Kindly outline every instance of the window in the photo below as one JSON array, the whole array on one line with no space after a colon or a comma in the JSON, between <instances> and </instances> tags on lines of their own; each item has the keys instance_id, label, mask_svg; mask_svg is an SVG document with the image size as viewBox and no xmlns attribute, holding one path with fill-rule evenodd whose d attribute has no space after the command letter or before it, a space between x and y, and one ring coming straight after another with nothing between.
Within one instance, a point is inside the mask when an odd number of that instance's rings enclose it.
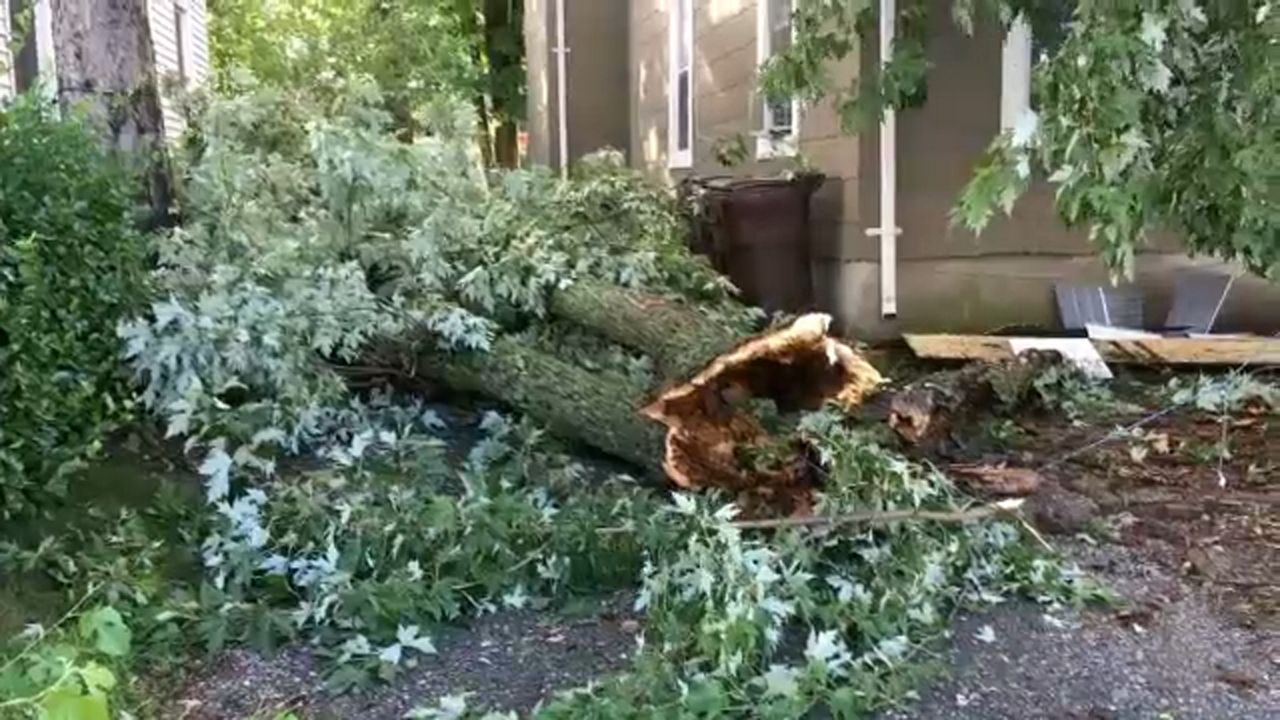
<instances>
[{"instance_id":1,"label":"window","mask_svg":"<svg viewBox=\"0 0 1280 720\"><path fill-rule=\"evenodd\" d=\"M693 45L693 0L675 0L673 13L669 23L669 65L670 69L669 118L669 167L692 167L693 123L692 53Z\"/></svg>"},{"instance_id":2,"label":"window","mask_svg":"<svg viewBox=\"0 0 1280 720\"><path fill-rule=\"evenodd\" d=\"M1022 116L1031 109L1030 98L1032 55L1031 29L1025 18L1019 17L1012 24L1006 34L1002 50L1001 83L1000 128L1002 132L1011 130Z\"/></svg>"},{"instance_id":3,"label":"window","mask_svg":"<svg viewBox=\"0 0 1280 720\"><path fill-rule=\"evenodd\" d=\"M1020 17L1013 22L1006 34L1002 52L1002 62L1000 124L1002 131L1010 130L1026 112L1031 110L1031 74L1035 63L1057 51L1066 35L1072 18L1073 2L1060 1L1047 4L1042 22L1038 22L1034 33L1026 17Z\"/></svg>"},{"instance_id":4,"label":"window","mask_svg":"<svg viewBox=\"0 0 1280 720\"><path fill-rule=\"evenodd\" d=\"M757 138L757 156L762 158L794 155L797 151L799 122L799 103L791 99L773 101L763 100L761 132ZM772 56L789 48L793 39L793 0L760 0L757 5L757 50L758 62L761 66Z\"/></svg>"},{"instance_id":5,"label":"window","mask_svg":"<svg viewBox=\"0 0 1280 720\"><path fill-rule=\"evenodd\" d=\"M40 86L44 92L53 92L56 73L54 62L52 39L52 18L50 0L0 0L9 4L10 27L0 31L0 38L7 34L20 39L21 45L9 68L12 74L15 89L20 92Z\"/></svg>"},{"instance_id":6,"label":"window","mask_svg":"<svg viewBox=\"0 0 1280 720\"><path fill-rule=\"evenodd\" d=\"M186 87L189 79L187 63L187 47L188 43L187 32L187 9L183 3L175 0L173 6L174 31L176 50L177 72L178 78L182 86Z\"/></svg>"},{"instance_id":7,"label":"window","mask_svg":"<svg viewBox=\"0 0 1280 720\"><path fill-rule=\"evenodd\" d=\"M38 80L39 71L38 54L38 30L35 26L35 9L29 0L0 0L8 2L12 36L20 42L16 53L12 54L10 69L13 75L14 89L18 92L24 92L34 87Z\"/></svg>"}]
</instances>

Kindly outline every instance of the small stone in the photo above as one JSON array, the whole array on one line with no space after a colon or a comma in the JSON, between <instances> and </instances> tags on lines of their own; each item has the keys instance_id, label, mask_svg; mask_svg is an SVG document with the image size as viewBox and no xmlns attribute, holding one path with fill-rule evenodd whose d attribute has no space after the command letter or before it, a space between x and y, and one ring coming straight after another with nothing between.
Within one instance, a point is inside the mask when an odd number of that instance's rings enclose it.
<instances>
[{"instance_id":1,"label":"small stone","mask_svg":"<svg viewBox=\"0 0 1280 720\"><path fill-rule=\"evenodd\" d=\"M1028 499L1025 509L1031 522L1039 529L1048 533L1070 535L1082 531L1098 515L1099 509L1098 504L1088 497L1066 489L1055 483L1049 482L1044 485Z\"/></svg>"},{"instance_id":2,"label":"small stone","mask_svg":"<svg viewBox=\"0 0 1280 720\"><path fill-rule=\"evenodd\" d=\"M628 619L620 622L620 628L623 632L632 633L638 632L640 627L639 622L633 619Z\"/></svg>"}]
</instances>

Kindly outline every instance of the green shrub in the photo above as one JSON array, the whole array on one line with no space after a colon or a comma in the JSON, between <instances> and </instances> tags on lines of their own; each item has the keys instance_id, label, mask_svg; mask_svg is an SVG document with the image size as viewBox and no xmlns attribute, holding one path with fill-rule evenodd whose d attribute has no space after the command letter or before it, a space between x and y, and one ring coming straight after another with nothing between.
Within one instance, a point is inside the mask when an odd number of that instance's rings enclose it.
<instances>
[{"instance_id":1,"label":"green shrub","mask_svg":"<svg viewBox=\"0 0 1280 720\"><path fill-rule=\"evenodd\" d=\"M122 413L125 388L116 329L122 317L134 315L147 299L147 246L132 217L136 184L80 120L61 117L35 97L21 97L0 111L0 519L30 509L32 502L62 493L70 476L96 448Z\"/></svg>"}]
</instances>

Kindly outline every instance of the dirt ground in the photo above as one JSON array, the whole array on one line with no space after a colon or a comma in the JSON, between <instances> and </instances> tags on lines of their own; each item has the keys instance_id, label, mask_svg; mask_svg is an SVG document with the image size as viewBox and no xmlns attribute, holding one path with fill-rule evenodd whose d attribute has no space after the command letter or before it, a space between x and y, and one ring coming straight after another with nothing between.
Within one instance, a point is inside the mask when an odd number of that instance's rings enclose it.
<instances>
[{"instance_id":1,"label":"dirt ground","mask_svg":"<svg viewBox=\"0 0 1280 720\"><path fill-rule=\"evenodd\" d=\"M393 683L362 692L337 695L325 690L320 661L306 646L293 647L271 658L249 651L234 651L192 672L193 680L164 716L189 720L271 719L286 709L307 720L361 719L366 720L398 720L418 705L434 705L441 696L471 693L473 706L527 711L556 692L583 686L594 679L626 668L634 650L638 623L629 613L629 597L608 598L576 617L528 611L505 611L480 618L453 633L434 639L439 655L423 658L416 667L405 670Z\"/></svg>"},{"instance_id":2,"label":"dirt ground","mask_svg":"<svg viewBox=\"0 0 1280 720\"><path fill-rule=\"evenodd\" d=\"M1146 409L1089 423L1070 422L1060 416L1021 418L1000 428L1003 451L993 454L975 431L971 456L956 459L1036 468L1052 485L1053 505L1077 507L1049 541L1118 595L1118 607L1081 614L1049 614L1027 603L962 618L953 629L955 641L942 659L945 678L921 690L919 698L884 718L969 718L975 720L1038 718L1070 720L1280 718L1280 417L1246 413L1225 419L1202 413L1181 412L1155 417ZM974 636L989 625L997 640L988 644ZM1117 428L1133 428L1110 441L1093 446Z\"/></svg>"},{"instance_id":3,"label":"dirt ground","mask_svg":"<svg viewBox=\"0 0 1280 720\"><path fill-rule=\"evenodd\" d=\"M1073 615L1020 602L961 619L953 629L954 642L940 658L941 676L884 718L1058 719L1073 720L1280 718L1280 416L1244 413L1224 421L1204 413L1172 413L1158 417L1135 409L1132 413L1083 423L1045 414L972 429L974 441L957 461L998 462L1037 469L1050 483L1047 540L1116 592L1118 606ZM527 710L551 691L573 687L626 667L638 625L620 600L578 621L529 613L508 613L484 618L438 644L442 652L384 689L336 698L319 689L317 662L301 647L270 660L239 651L202 670L180 694L175 717L204 718L270 717L273 710L296 707L304 718L394 718L441 695L467 691L486 707ZM1117 427L1128 427L1146 421L1120 438L1093 446Z\"/></svg>"}]
</instances>

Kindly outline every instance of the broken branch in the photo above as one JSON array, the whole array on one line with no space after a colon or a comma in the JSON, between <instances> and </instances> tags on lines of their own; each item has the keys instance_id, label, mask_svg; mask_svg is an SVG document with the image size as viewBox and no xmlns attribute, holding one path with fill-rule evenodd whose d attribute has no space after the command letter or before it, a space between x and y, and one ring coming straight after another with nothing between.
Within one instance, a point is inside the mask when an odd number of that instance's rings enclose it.
<instances>
[{"instance_id":1,"label":"broken branch","mask_svg":"<svg viewBox=\"0 0 1280 720\"><path fill-rule=\"evenodd\" d=\"M824 528L830 528L852 524L885 524L912 520L947 523L967 523L999 516L1014 516L1024 501L1020 498L1001 501L964 510L950 511L918 510L868 511L840 515L751 519L736 521L730 524L737 529Z\"/></svg>"}]
</instances>

